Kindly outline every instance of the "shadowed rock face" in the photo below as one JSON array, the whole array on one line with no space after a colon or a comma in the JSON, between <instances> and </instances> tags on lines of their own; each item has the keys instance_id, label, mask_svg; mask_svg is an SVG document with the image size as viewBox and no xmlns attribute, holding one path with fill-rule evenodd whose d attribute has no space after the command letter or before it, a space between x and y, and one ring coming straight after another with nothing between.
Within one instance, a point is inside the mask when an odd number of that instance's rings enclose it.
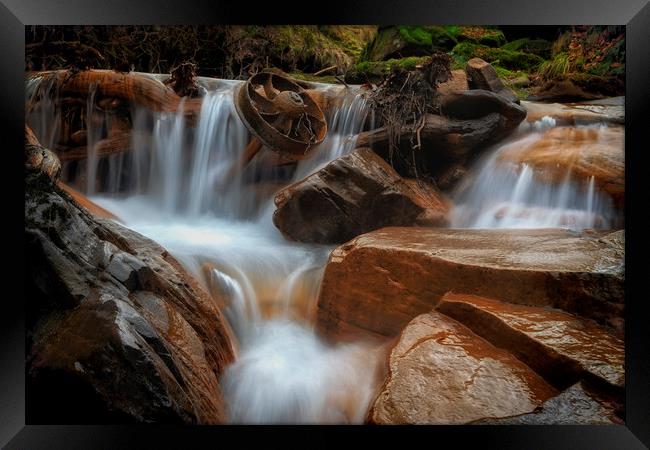
<instances>
[{"instance_id":1,"label":"shadowed rock face","mask_svg":"<svg viewBox=\"0 0 650 450\"><path fill-rule=\"evenodd\" d=\"M26 174L25 219L26 258L29 262L26 274L28 346L27 361L28 420L32 423L81 423L151 421L190 423L219 423L225 421L225 410L218 381L219 374L233 356L229 335L220 312L211 299L165 250L149 239L109 221L93 217L50 181L43 172Z\"/></svg>"},{"instance_id":2,"label":"shadowed rock face","mask_svg":"<svg viewBox=\"0 0 650 450\"><path fill-rule=\"evenodd\" d=\"M616 417L613 410L605 403L598 401L589 393L585 389L580 381L557 396L546 401L539 410L532 413L500 419L485 419L473 422L473 424L518 425L606 425L614 423L621 424L621 420Z\"/></svg>"},{"instance_id":3,"label":"shadowed rock face","mask_svg":"<svg viewBox=\"0 0 650 450\"><path fill-rule=\"evenodd\" d=\"M575 314L622 327L624 301L623 230L606 236L555 229L529 230L484 230L385 228L358 237L333 251L325 271L318 302L317 326L325 335L341 337L368 333L394 337L413 317L431 310L445 293L451 291L497 298L503 301L532 306L552 306Z\"/></svg>"},{"instance_id":4,"label":"shadowed rock face","mask_svg":"<svg viewBox=\"0 0 650 450\"><path fill-rule=\"evenodd\" d=\"M625 355L623 341L592 322L560 311L507 303L481 297L450 293L443 297L437 307L438 311L457 320L495 345L508 350L543 376L558 388L564 388L583 377L596 381L600 384L618 388L623 392L625 381L624 359Z\"/></svg>"},{"instance_id":5,"label":"shadowed rock face","mask_svg":"<svg viewBox=\"0 0 650 450\"><path fill-rule=\"evenodd\" d=\"M360 148L350 154L333 161L319 171L279 192L275 198L276 210L273 217L274 225L289 239L302 242L326 243L341 243L361 234L384 226L424 224L434 226L445 226L449 205L433 187L410 180L402 179L392 167L370 149Z\"/></svg>"},{"instance_id":6,"label":"shadowed rock face","mask_svg":"<svg viewBox=\"0 0 650 450\"><path fill-rule=\"evenodd\" d=\"M409 323L402 333L389 358L389 375L369 414L370 422L382 424L461 424L485 418L499 418L532 412L541 403L556 394L555 390L527 366L509 353L492 345L457 322L437 312L434 311L418 316Z\"/></svg>"}]
</instances>

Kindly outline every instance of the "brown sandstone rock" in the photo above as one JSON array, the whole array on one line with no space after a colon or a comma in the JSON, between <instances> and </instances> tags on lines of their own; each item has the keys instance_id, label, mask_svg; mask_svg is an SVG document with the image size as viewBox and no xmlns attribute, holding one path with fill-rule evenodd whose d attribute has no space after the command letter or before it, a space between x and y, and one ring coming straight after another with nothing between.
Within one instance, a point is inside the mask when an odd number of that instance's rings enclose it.
<instances>
[{"instance_id":1,"label":"brown sandstone rock","mask_svg":"<svg viewBox=\"0 0 650 450\"><path fill-rule=\"evenodd\" d=\"M418 316L409 323L402 333L389 358L389 374L369 414L370 422L381 424L462 424L484 418L499 418L532 412L541 403L556 394L555 390L527 366L509 353L492 345L457 322L439 313L434 311Z\"/></svg>"},{"instance_id":2,"label":"brown sandstone rock","mask_svg":"<svg viewBox=\"0 0 650 450\"><path fill-rule=\"evenodd\" d=\"M480 297L462 294L448 293L438 303L437 310L457 320L493 344L509 351L558 388L566 388L582 377L623 390L625 382L625 370L624 366L625 352L623 341L592 322L560 311L507 303Z\"/></svg>"},{"instance_id":3,"label":"brown sandstone rock","mask_svg":"<svg viewBox=\"0 0 650 450\"><path fill-rule=\"evenodd\" d=\"M605 237L556 229L528 230L520 229L502 230L385 228L358 237L334 250L326 267L318 302L317 327L326 335L344 338L352 335L369 333L384 336L396 336L412 318L433 308L445 293L453 291L496 298L513 303L535 306L552 306L582 316L604 321L622 321L624 305L623 230Z\"/></svg>"},{"instance_id":4,"label":"brown sandstone rock","mask_svg":"<svg viewBox=\"0 0 650 450\"><path fill-rule=\"evenodd\" d=\"M442 226L446 224L447 203L435 189L422 183L402 179L392 167L370 149L360 148L350 154L333 161L319 171L277 193L275 198L276 210L273 217L274 224L287 238L302 242L329 243L342 243L358 235L384 226L397 225L413 225L419 223Z\"/></svg>"},{"instance_id":5,"label":"brown sandstone rock","mask_svg":"<svg viewBox=\"0 0 650 450\"><path fill-rule=\"evenodd\" d=\"M495 69L487 62L480 58L471 58L468 62L465 68L470 89L478 89L485 90L497 93L505 99L512 102L519 103L517 96L509 89L505 87L503 83L498 76Z\"/></svg>"},{"instance_id":6,"label":"brown sandstone rock","mask_svg":"<svg viewBox=\"0 0 650 450\"><path fill-rule=\"evenodd\" d=\"M593 176L596 187L610 195L618 207L624 207L625 181L624 127L615 126L599 128L573 128L567 127L553 128L543 132L541 138L532 142L525 141L521 144L513 144L500 153L499 159L519 164L525 163L537 169L535 173L537 177L557 183L562 182L568 174L578 179L587 180Z\"/></svg>"},{"instance_id":7,"label":"brown sandstone rock","mask_svg":"<svg viewBox=\"0 0 650 450\"><path fill-rule=\"evenodd\" d=\"M27 362L28 419L31 423L166 422L193 423L219 423L225 420L225 408L218 380L224 366L234 359L229 330L216 304L165 250L152 241L111 221L93 217L41 173L28 173L26 180L25 213L25 254L30 263L25 271L28 333Z\"/></svg>"}]
</instances>

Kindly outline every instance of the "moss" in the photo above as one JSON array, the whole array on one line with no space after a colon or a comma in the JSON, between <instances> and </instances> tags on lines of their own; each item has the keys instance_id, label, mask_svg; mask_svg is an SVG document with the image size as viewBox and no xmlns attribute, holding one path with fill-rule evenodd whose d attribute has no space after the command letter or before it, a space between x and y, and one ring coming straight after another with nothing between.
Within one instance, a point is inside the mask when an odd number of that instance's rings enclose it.
<instances>
[{"instance_id":1,"label":"moss","mask_svg":"<svg viewBox=\"0 0 650 450\"><path fill-rule=\"evenodd\" d=\"M508 43L500 47L505 50L515 51L519 51L536 55L548 60L551 56L552 43L543 39L537 39L523 38Z\"/></svg>"},{"instance_id":2,"label":"moss","mask_svg":"<svg viewBox=\"0 0 650 450\"><path fill-rule=\"evenodd\" d=\"M333 75L315 76L311 74L307 74L300 71L295 71L287 74L289 76L300 80L314 82L335 84L340 82Z\"/></svg>"},{"instance_id":3,"label":"moss","mask_svg":"<svg viewBox=\"0 0 650 450\"><path fill-rule=\"evenodd\" d=\"M514 70L522 69L525 70L532 70L538 67L544 60L536 55L515 51L506 50L501 48L492 48L485 45L477 44L468 41L464 41L455 46L452 52L456 55L467 60L476 57L482 58L490 63L495 64L507 69Z\"/></svg>"},{"instance_id":4,"label":"moss","mask_svg":"<svg viewBox=\"0 0 650 450\"><path fill-rule=\"evenodd\" d=\"M457 44L457 38L448 31L447 27L439 26L399 26L395 27L388 27L380 30L373 41L369 43L366 49L360 56L361 61L378 61L413 56L429 56L434 50L447 51Z\"/></svg>"},{"instance_id":5,"label":"moss","mask_svg":"<svg viewBox=\"0 0 650 450\"><path fill-rule=\"evenodd\" d=\"M367 81L376 82L381 80L392 71L394 67L398 66L406 70L413 70L419 65L429 60L428 56L423 57L409 57L397 59L390 59L386 61L363 61L356 64L346 73L345 77L346 81L354 83L362 83Z\"/></svg>"},{"instance_id":6,"label":"moss","mask_svg":"<svg viewBox=\"0 0 650 450\"><path fill-rule=\"evenodd\" d=\"M500 47L506 43L506 39L502 31L496 28L481 27L473 26L464 26L459 28L457 37L459 41L467 41L492 47Z\"/></svg>"}]
</instances>

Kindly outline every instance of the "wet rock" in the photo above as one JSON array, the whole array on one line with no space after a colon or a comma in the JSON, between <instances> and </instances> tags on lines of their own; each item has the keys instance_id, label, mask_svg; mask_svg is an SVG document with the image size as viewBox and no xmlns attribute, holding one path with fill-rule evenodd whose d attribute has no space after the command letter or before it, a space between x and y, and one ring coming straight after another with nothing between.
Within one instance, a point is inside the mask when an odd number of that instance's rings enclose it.
<instances>
[{"instance_id":1,"label":"wet rock","mask_svg":"<svg viewBox=\"0 0 650 450\"><path fill-rule=\"evenodd\" d=\"M470 89L486 90L496 93L508 101L519 103L519 100L515 94L503 84L493 66L481 58L471 58L468 62L465 68Z\"/></svg>"},{"instance_id":2,"label":"wet rock","mask_svg":"<svg viewBox=\"0 0 650 450\"><path fill-rule=\"evenodd\" d=\"M97 217L115 220L119 221L119 219L112 213L93 202L83 194L62 182L58 182L58 187L65 191L77 204L85 209L92 214Z\"/></svg>"},{"instance_id":3,"label":"wet rock","mask_svg":"<svg viewBox=\"0 0 650 450\"><path fill-rule=\"evenodd\" d=\"M465 91L469 89L468 80L465 71L461 70L452 70L451 72L452 76L449 80L438 85L437 90L438 93L444 95L456 91Z\"/></svg>"},{"instance_id":4,"label":"wet rock","mask_svg":"<svg viewBox=\"0 0 650 450\"><path fill-rule=\"evenodd\" d=\"M27 349L27 366L28 418L33 423L79 423L153 421L187 423L222 423L225 419L225 410L218 378L224 368L233 358L230 334L219 310L212 300L166 251L150 240L111 221L93 217L41 173L28 173L26 178L25 225L26 258L30 261L26 274L28 344Z\"/></svg>"},{"instance_id":5,"label":"wet rock","mask_svg":"<svg viewBox=\"0 0 650 450\"><path fill-rule=\"evenodd\" d=\"M450 93L442 97L440 106L442 114L453 119L466 120L477 119L493 113L497 113L509 120L508 132L517 127L525 118L527 113L525 108L513 102L506 100L501 96L488 90L476 89L475 90L463 91Z\"/></svg>"},{"instance_id":6,"label":"wet rock","mask_svg":"<svg viewBox=\"0 0 650 450\"><path fill-rule=\"evenodd\" d=\"M417 316L407 325L390 355L388 376L369 414L370 422L381 424L462 424L485 418L499 418L532 412L544 401L556 394L555 390L527 366L505 350L497 348L457 322L439 313L433 311Z\"/></svg>"},{"instance_id":7,"label":"wet rock","mask_svg":"<svg viewBox=\"0 0 650 450\"><path fill-rule=\"evenodd\" d=\"M624 125L625 121L624 97L619 97L614 99L598 100L586 102L568 104L552 103L543 103L524 101L521 103L526 109L528 113L526 120L528 122L535 122L541 120L545 117L549 117L553 119L557 125L566 126L607 123Z\"/></svg>"},{"instance_id":8,"label":"wet rock","mask_svg":"<svg viewBox=\"0 0 650 450\"><path fill-rule=\"evenodd\" d=\"M333 161L319 171L277 193L275 198L276 210L273 217L274 225L289 239L302 242L327 243L341 243L361 234L384 226L425 224L442 226L446 224L447 203L434 188L425 184L403 179L383 159L367 148L360 148L350 154Z\"/></svg>"},{"instance_id":9,"label":"wet rock","mask_svg":"<svg viewBox=\"0 0 650 450\"><path fill-rule=\"evenodd\" d=\"M582 100L590 100L603 98L603 95L596 93L587 91L570 79L566 78L559 78L547 82L535 91L535 93L527 98L527 100L535 101L558 102L566 102Z\"/></svg>"},{"instance_id":10,"label":"wet rock","mask_svg":"<svg viewBox=\"0 0 650 450\"><path fill-rule=\"evenodd\" d=\"M614 410L608 405L598 401L584 389L583 385L580 381L557 396L548 400L534 412L517 416L500 419L485 419L473 422L472 424L511 425L602 425L621 424L622 422L615 414Z\"/></svg>"},{"instance_id":11,"label":"wet rock","mask_svg":"<svg viewBox=\"0 0 650 450\"><path fill-rule=\"evenodd\" d=\"M625 352L623 341L612 333L608 332L593 322L556 310L506 303L491 299L463 294L447 293L440 301L437 307L438 311L457 320L493 344L509 351L558 388L566 388L582 377L602 385L618 388L622 394L625 383L625 370L624 366Z\"/></svg>"},{"instance_id":12,"label":"wet rock","mask_svg":"<svg viewBox=\"0 0 650 450\"><path fill-rule=\"evenodd\" d=\"M53 152L48 149L43 147L36 141L36 144L31 144L27 143L25 147L25 167L28 172L43 173L53 181L57 181L59 179L61 172L61 165L59 159Z\"/></svg>"},{"instance_id":13,"label":"wet rock","mask_svg":"<svg viewBox=\"0 0 650 450\"><path fill-rule=\"evenodd\" d=\"M593 176L596 188L609 194L617 207L622 208L624 204L625 190L625 167L624 128L616 126L595 128L577 128L563 127L553 128L543 132L541 138L531 142L525 140L520 143L511 145L498 155L500 159L518 164L524 163L535 168L535 176L548 182L561 183L569 176L586 182Z\"/></svg>"},{"instance_id":14,"label":"wet rock","mask_svg":"<svg viewBox=\"0 0 650 450\"><path fill-rule=\"evenodd\" d=\"M451 291L497 298L508 302L533 306L550 306L602 322L622 320L624 305L624 270L623 231L611 234L608 240L597 234L579 233L557 229L528 230L524 229L498 230L385 228L358 237L334 250L327 264L318 300L317 327L325 335L342 338L366 334L394 336L414 317L432 309L444 294Z\"/></svg>"}]
</instances>

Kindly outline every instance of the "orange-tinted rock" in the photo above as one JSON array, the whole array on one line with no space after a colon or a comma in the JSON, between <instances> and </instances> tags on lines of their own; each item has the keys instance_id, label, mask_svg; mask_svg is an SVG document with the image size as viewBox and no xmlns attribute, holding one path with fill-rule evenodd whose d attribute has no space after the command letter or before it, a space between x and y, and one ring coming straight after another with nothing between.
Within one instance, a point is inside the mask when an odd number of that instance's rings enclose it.
<instances>
[{"instance_id":1,"label":"orange-tinted rock","mask_svg":"<svg viewBox=\"0 0 650 450\"><path fill-rule=\"evenodd\" d=\"M369 332L385 336L396 336L412 318L433 308L445 293L453 291L502 299L509 302L534 306L550 306L602 321L623 318L624 300L623 232L612 233L606 237L557 229L527 230L523 229L501 230L391 228L385 228L358 237L333 251L326 267L318 302L317 327L327 335L340 337Z\"/></svg>"},{"instance_id":2,"label":"orange-tinted rock","mask_svg":"<svg viewBox=\"0 0 650 450\"><path fill-rule=\"evenodd\" d=\"M507 349L558 388L564 388L574 383L581 378L586 378L623 389L625 382L625 350L623 341L593 322L560 311L501 302L496 300L462 294L448 293L439 302L437 310L455 319L498 347Z\"/></svg>"},{"instance_id":3,"label":"orange-tinted rock","mask_svg":"<svg viewBox=\"0 0 650 450\"><path fill-rule=\"evenodd\" d=\"M474 422L474 424L519 425L604 425L619 424L623 422L616 416L612 407L595 399L591 394L586 391L582 383L577 383L558 395L546 401L539 409L532 413L501 419L486 419Z\"/></svg>"},{"instance_id":4,"label":"orange-tinted rock","mask_svg":"<svg viewBox=\"0 0 650 450\"><path fill-rule=\"evenodd\" d=\"M575 104L541 103L524 101L520 104L525 107L528 113L526 119L527 122L535 122L540 120L544 117L550 117L554 119L557 125L564 126L570 126L584 124L608 123L621 124L625 124L624 109L624 104L615 104L611 105L598 103L594 104L589 103Z\"/></svg>"},{"instance_id":5,"label":"orange-tinted rock","mask_svg":"<svg viewBox=\"0 0 650 450\"><path fill-rule=\"evenodd\" d=\"M457 322L439 313L433 311L418 316L407 325L390 355L388 377L369 414L370 422L381 424L461 424L485 418L500 418L532 412L544 401L556 394L555 390L527 366L509 353L492 345Z\"/></svg>"},{"instance_id":6,"label":"orange-tinted rock","mask_svg":"<svg viewBox=\"0 0 650 450\"><path fill-rule=\"evenodd\" d=\"M480 58L472 58L467 63L465 69L467 76L470 89L480 89L495 92L507 100L512 102L519 103L517 96L509 89L505 87L495 70L489 63Z\"/></svg>"},{"instance_id":7,"label":"orange-tinted rock","mask_svg":"<svg viewBox=\"0 0 650 450\"><path fill-rule=\"evenodd\" d=\"M33 423L165 422L172 423L220 423L225 421L225 406L218 380L223 368L234 359L230 331L213 299L186 273L177 261L156 243L111 221L92 216L52 183L47 183L39 173L26 176L25 215L25 253L30 262L26 275L28 348L27 352L28 418Z\"/></svg>"},{"instance_id":8,"label":"orange-tinted rock","mask_svg":"<svg viewBox=\"0 0 650 450\"><path fill-rule=\"evenodd\" d=\"M84 195L79 192L66 184L62 182L59 182L58 185L61 189L69 194L74 200L78 204L87 210L92 214L98 217L120 221L117 217L109 211L105 209L93 202Z\"/></svg>"},{"instance_id":9,"label":"orange-tinted rock","mask_svg":"<svg viewBox=\"0 0 650 450\"><path fill-rule=\"evenodd\" d=\"M468 81L467 76L464 70L460 69L451 71L451 77L449 80L438 85L437 92L443 95L455 91L464 91L469 89Z\"/></svg>"},{"instance_id":10,"label":"orange-tinted rock","mask_svg":"<svg viewBox=\"0 0 650 450\"><path fill-rule=\"evenodd\" d=\"M370 149L361 148L333 161L317 172L277 193L275 198L276 210L273 217L274 225L289 239L302 242L327 243L342 243L358 235L384 226L399 225L414 225L420 219L428 225L444 226L449 205L433 187L402 179L392 167Z\"/></svg>"},{"instance_id":11,"label":"orange-tinted rock","mask_svg":"<svg viewBox=\"0 0 650 450\"><path fill-rule=\"evenodd\" d=\"M569 174L575 178L585 180L593 177L597 188L609 194L619 207L623 207L625 188L625 164L624 127L615 126L596 128L575 128L565 127L553 128L544 132L540 138L531 142L524 140L521 144L508 146L499 156L502 160L519 164L524 163L537 169L534 174L539 178L558 183L562 182Z\"/></svg>"}]
</instances>

